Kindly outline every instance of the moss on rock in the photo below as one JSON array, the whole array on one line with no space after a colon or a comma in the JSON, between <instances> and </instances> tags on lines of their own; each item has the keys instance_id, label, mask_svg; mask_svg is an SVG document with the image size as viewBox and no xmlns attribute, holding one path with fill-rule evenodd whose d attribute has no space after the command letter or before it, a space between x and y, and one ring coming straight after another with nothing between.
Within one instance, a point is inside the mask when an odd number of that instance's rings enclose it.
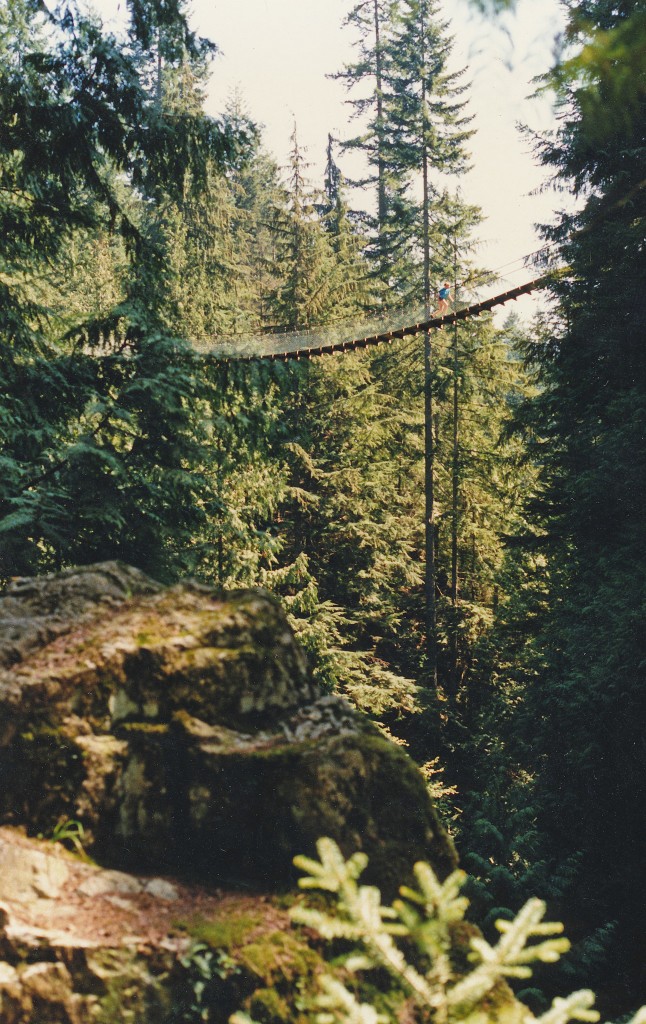
<instances>
[{"instance_id":1,"label":"moss on rock","mask_svg":"<svg viewBox=\"0 0 646 1024\"><path fill-rule=\"evenodd\" d=\"M295 1024L298 1018L294 1018L294 1006L289 1004L288 1000L279 995L275 988L258 989L248 1001L248 1009L253 1020L260 1024Z\"/></svg>"},{"instance_id":2,"label":"moss on rock","mask_svg":"<svg viewBox=\"0 0 646 1024\"><path fill-rule=\"evenodd\" d=\"M267 985L281 990L292 986L300 979L304 982L313 978L324 965L320 955L307 945L303 937L293 931L275 931L264 935L260 938L243 946L238 954L240 961L247 969L255 974Z\"/></svg>"},{"instance_id":3,"label":"moss on rock","mask_svg":"<svg viewBox=\"0 0 646 1024\"><path fill-rule=\"evenodd\" d=\"M242 911L234 904L224 913L216 918L209 920L200 919L186 923L182 926L195 941L202 942L215 950L223 950L228 953L236 951L247 942L250 936L257 932L262 923L262 917L258 914Z\"/></svg>"},{"instance_id":4,"label":"moss on rock","mask_svg":"<svg viewBox=\"0 0 646 1024\"><path fill-rule=\"evenodd\" d=\"M369 854L371 877L390 895L415 859L429 859L441 876L456 862L414 763L339 697L323 694L313 680L304 656L277 600L265 591L222 592L189 582L166 590L134 571L110 563L14 586L0 600L0 821L23 822L43 833L51 832L60 817L81 819L91 854L101 862L130 869L164 870L220 883L238 880L279 888L293 880L293 855L313 852L316 839L325 834L333 837L347 854L360 848ZM106 598L102 601L100 580L105 579Z\"/></svg>"},{"instance_id":5,"label":"moss on rock","mask_svg":"<svg viewBox=\"0 0 646 1024\"><path fill-rule=\"evenodd\" d=\"M310 1003L317 986L316 978L328 968L319 951L310 946L304 933L293 929L267 930L258 916L246 914L238 915L233 914L212 921L191 923L189 932L201 942L208 944L215 953L226 952L236 967L235 982L232 975L230 989L237 991L238 1001L235 1008L245 1009L258 1024L299 1024L309 1019L301 1011L306 1002ZM217 1021L222 995L217 986L212 989L207 1007Z\"/></svg>"},{"instance_id":6,"label":"moss on rock","mask_svg":"<svg viewBox=\"0 0 646 1024\"><path fill-rule=\"evenodd\" d=\"M60 818L74 817L75 800L85 777L82 752L65 729L37 721L16 735L11 746L0 749L0 818L7 823L27 823L32 833L50 834Z\"/></svg>"}]
</instances>

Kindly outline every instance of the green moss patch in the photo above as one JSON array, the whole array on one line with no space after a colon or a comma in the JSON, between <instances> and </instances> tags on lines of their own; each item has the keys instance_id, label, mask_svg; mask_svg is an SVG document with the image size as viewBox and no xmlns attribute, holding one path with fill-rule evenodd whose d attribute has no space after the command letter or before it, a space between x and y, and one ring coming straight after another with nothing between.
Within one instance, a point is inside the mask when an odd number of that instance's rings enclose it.
<instances>
[{"instance_id":1,"label":"green moss patch","mask_svg":"<svg viewBox=\"0 0 646 1024\"><path fill-rule=\"evenodd\" d=\"M309 945L305 934L289 926L282 911L272 902L263 902L258 913L234 901L217 919L192 921L181 926L198 944L203 943L218 954L224 951L237 968L228 979L213 989L213 997L220 1005L214 1008L215 1020L219 1021L218 1012L231 995L237 995L236 1007L248 1012L253 1020L261 1024L304 1024L308 1019L303 1010L317 988L316 977L327 968L321 954Z\"/></svg>"},{"instance_id":2,"label":"green moss patch","mask_svg":"<svg viewBox=\"0 0 646 1024\"><path fill-rule=\"evenodd\" d=\"M262 927L262 915L249 913L240 913L234 910L231 914L215 920L197 920L182 926L192 938L207 945L214 950L223 950L230 953L238 949L254 934Z\"/></svg>"},{"instance_id":3,"label":"green moss patch","mask_svg":"<svg viewBox=\"0 0 646 1024\"><path fill-rule=\"evenodd\" d=\"M281 986L284 981L291 985L295 980L314 975L322 963L320 956L295 932L276 931L265 935L260 939L243 947L239 953L240 962L264 981L267 985Z\"/></svg>"},{"instance_id":4,"label":"green moss patch","mask_svg":"<svg viewBox=\"0 0 646 1024\"><path fill-rule=\"evenodd\" d=\"M294 1021L293 1008L286 999L280 996L274 988L258 989L248 1001L250 1016L260 1024L287 1024Z\"/></svg>"}]
</instances>

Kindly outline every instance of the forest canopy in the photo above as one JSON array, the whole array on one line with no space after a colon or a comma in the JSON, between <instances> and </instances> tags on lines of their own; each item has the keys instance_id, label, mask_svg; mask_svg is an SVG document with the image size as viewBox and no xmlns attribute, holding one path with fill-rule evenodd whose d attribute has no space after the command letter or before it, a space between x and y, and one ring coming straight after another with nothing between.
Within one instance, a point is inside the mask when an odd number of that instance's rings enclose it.
<instances>
[{"instance_id":1,"label":"forest canopy","mask_svg":"<svg viewBox=\"0 0 646 1024\"><path fill-rule=\"evenodd\" d=\"M646 310L644 224L646 197L646 14L636 1L569 0L563 44L539 86L554 95L558 116L555 131L534 138L537 155L558 185L577 200L543 229L563 271L553 279L547 311L531 323L488 316L376 350L305 362L219 362L199 352L198 339L357 320L414 301L434 305L436 281L449 281L453 295L472 277L494 281L474 256L481 211L463 201L457 185L470 164L469 75L451 70L452 30L435 0L367 0L347 5L346 26L356 37L355 59L337 71L359 116L339 143L329 137L324 178L313 183L295 126L286 172L265 149L260 126L236 95L217 119L204 114L204 97L215 44L194 33L183 1L131 0L124 34L117 37L78 4L6 0L0 17L0 579L119 558L166 582L189 576L229 587L261 585L279 593L325 687L343 693L411 751L426 773L472 873L472 904L485 930L495 915L513 916L531 894L543 897L574 938L573 952L536 1000L573 981L595 987L609 1013L626 1013L643 1001L645 757L642 730L645 708ZM366 172L360 182L347 182L342 168L349 153L361 154Z\"/></svg>"}]
</instances>

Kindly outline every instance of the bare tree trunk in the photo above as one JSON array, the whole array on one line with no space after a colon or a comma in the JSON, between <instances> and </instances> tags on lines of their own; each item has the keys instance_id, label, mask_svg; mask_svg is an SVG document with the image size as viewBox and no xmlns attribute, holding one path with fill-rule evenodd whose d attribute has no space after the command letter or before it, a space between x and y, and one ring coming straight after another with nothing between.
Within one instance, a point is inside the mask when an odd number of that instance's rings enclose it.
<instances>
[{"instance_id":1,"label":"bare tree trunk","mask_svg":"<svg viewBox=\"0 0 646 1024\"><path fill-rule=\"evenodd\" d=\"M373 6L374 16L376 73L377 129L378 203L377 211L380 260L380 271L384 276L387 256L384 243L384 232L387 213L386 180L386 163L384 155L384 122L383 99L383 59L379 5L379 0L374 0Z\"/></svg>"},{"instance_id":2,"label":"bare tree trunk","mask_svg":"<svg viewBox=\"0 0 646 1024\"><path fill-rule=\"evenodd\" d=\"M453 372L452 451L452 509L451 532L451 599L452 609L451 648L451 692L453 697L457 697L458 683L458 541L459 511L459 351L458 346L459 334L457 320L454 324L453 339ZM454 237L454 302L457 291L457 241Z\"/></svg>"},{"instance_id":3,"label":"bare tree trunk","mask_svg":"<svg viewBox=\"0 0 646 1024\"><path fill-rule=\"evenodd\" d=\"M434 417L432 375L432 334L427 330L424 337L424 414L425 436L424 458L425 502L425 616L426 650L432 688L436 690L438 684L437 661L437 621L436 617L435 500L434 478L435 444L433 425ZM427 146L426 115L426 82L422 77L422 167L423 201L423 252L424 296L426 319L430 319L431 311L429 185L428 171L429 155ZM424 11L422 6L421 37L424 45L425 36Z\"/></svg>"}]
</instances>

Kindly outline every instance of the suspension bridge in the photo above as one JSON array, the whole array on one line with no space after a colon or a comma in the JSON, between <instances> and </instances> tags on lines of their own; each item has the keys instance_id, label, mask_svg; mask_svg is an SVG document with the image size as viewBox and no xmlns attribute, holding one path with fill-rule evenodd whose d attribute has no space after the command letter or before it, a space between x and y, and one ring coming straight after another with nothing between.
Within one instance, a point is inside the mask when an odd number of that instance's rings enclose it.
<instances>
[{"instance_id":1,"label":"suspension bridge","mask_svg":"<svg viewBox=\"0 0 646 1024\"><path fill-rule=\"evenodd\" d=\"M294 331L278 329L256 333L246 332L232 335L196 338L192 339L194 348L220 362L250 362L258 360L282 361L303 359L363 349L446 327L457 322L477 317L522 296L546 287L555 275L553 269L520 284L481 299L476 297L456 305L452 311L440 316L428 315L428 307L420 306L368 317L361 322L333 323L309 330ZM548 260L546 247L529 256L520 258L524 265L531 259L534 264L545 264Z\"/></svg>"}]
</instances>

